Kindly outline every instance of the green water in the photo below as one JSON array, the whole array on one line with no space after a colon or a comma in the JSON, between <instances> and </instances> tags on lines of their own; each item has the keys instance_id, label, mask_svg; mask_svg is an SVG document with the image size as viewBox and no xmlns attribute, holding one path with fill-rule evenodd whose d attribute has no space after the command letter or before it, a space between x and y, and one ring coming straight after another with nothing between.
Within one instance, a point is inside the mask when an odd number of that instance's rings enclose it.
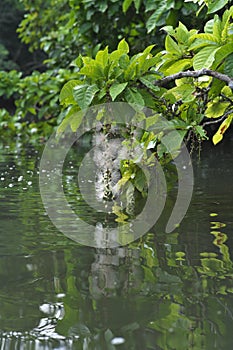
<instances>
[{"instance_id":1,"label":"green water","mask_svg":"<svg viewBox=\"0 0 233 350\"><path fill-rule=\"evenodd\" d=\"M193 198L186 216L179 227L173 233L165 234L160 223L139 240L127 246L113 249L99 249L82 246L71 240L58 231L49 220L41 201L38 180L38 169L42 148L36 150L31 147L2 147L0 154L0 220L0 350L54 349L101 350L109 349L142 350L193 350L233 350L233 258L232 254L233 232L232 198L233 188L232 174L233 170L232 154L233 144L229 142L217 148L207 147L202 151L200 163L194 159L195 185ZM73 184L79 159L72 155L66 166L64 178L70 202L77 205L85 220L90 222L101 218L101 214L95 213L83 202L79 202L78 190Z\"/></svg>"}]
</instances>

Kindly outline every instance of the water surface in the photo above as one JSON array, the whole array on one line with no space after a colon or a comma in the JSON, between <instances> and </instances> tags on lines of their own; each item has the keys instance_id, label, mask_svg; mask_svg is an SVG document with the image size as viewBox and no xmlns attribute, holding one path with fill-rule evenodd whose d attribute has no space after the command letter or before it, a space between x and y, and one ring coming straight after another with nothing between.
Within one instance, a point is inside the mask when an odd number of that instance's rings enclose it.
<instances>
[{"instance_id":1,"label":"water surface","mask_svg":"<svg viewBox=\"0 0 233 350\"><path fill-rule=\"evenodd\" d=\"M141 239L127 246L113 249L96 249L80 245L65 236L55 228L49 219L41 201L38 182L38 170L42 147L34 148L30 146L9 147L3 146L0 153L0 221L0 349L75 349L102 350L106 349L145 350L149 349L184 350L194 349L199 350L232 350L233 309L232 204L233 182L232 141L216 147L210 146L203 148L200 161L194 157L195 185L193 198L187 214L180 226L170 234L165 234L163 228L163 220ZM76 182L77 166L80 161L80 153L73 152L67 160L64 172L64 181L69 201L89 223L104 220L103 215L90 208L88 204L80 200L80 194Z\"/></svg>"}]
</instances>

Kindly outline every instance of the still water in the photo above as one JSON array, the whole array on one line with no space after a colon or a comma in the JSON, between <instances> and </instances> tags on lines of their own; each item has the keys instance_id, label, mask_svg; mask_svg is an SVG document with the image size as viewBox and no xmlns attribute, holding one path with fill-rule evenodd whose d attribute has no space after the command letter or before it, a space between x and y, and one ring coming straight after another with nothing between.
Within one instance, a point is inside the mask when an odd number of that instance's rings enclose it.
<instances>
[{"instance_id":1,"label":"still water","mask_svg":"<svg viewBox=\"0 0 233 350\"><path fill-rule=\"evenodd\" d=\"M13 147L2 145L0 153L0 221L0 350L78 349L87 350L163 350L214 350L233 350L233 224L232 203L233 183L232 140L222 145L203 147L200 161L194 156L195 187L191 204L184 219L178 228L170 234L164 233L162 222L151 229L149 233L130 245L111 249L92 248L78 244L65 236L54 227L46 213L41 200L38 181L38 171L42 148L25 147L20 145ZM79 158L74 152L67 161L64 173L64 181L70 201L88 222L102 220L101 214L92 210L86 203L79 200L79 189L74 185Z\"/></svg>"}]
</instances>

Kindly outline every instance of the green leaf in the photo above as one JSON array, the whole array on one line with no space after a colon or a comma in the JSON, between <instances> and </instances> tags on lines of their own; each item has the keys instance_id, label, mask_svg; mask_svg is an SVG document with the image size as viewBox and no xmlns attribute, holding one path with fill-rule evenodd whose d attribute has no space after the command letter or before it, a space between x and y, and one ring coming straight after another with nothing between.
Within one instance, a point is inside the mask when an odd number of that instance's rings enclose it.
<instances>
[{"instance_id":1,"label":"green leaf","mask_svg":"<svg viewBox=\"0 0 233 350\"><path fill-rule=\"evenodd\" d=\"M131 178L132 174L132 170L130 168L127 172L126 170L122 175L122 178L118 181L117 186L119 188L120 188L128 182Z\"/></svg>"},{"instance_id":2,"label":"green leaf","mask_svg":"<svg viewBox=\"0 0 233 350\"><path fill-rule=\"evenodd\" d=\"M137 62L135 61L131 61L131 62L128 66L126 70L124 72L124 79L128 81L134 79L136 74L136 70Z\"/></svg>"},{"instance_id":3,"label":"green leaf","mask_svg":"<svg viewBox=\"0 0 233 350\"><path fill-rule=\"evenodd\" d=\"M176 37L178 42L183 43L187 43L189 39L189 35L190 36L188 31L186 27L183 23L179 22L179 25L177 29L176 27Z\"/></svg>"},{"instance_id":4,"label":"green leaf","mask_svg":"<svg viewBox=\"0 0 233 350\"><path fill-rule=\"evenodd\" d=\"M166 1L165 1L162 3L160 2L159 6L158 6L156 11L151 15L147 21L146 26L148 34L149 33L155 29L158 25L158 23L163 14L169 10L170 9L166 6L168 5Z\"/></svg>"},{"instance_id":5,"label":"green leaf","mask_svg":"<svg viewBox=\"0 0 233 350\"><path fill-rule=\"evenodd\" d=\"M87 64L83 67L81 69L79 72L80 75L85 75L86 77L90 77L92 80L105 79L104 69L103 69L102 65L98 62L93 60L93 62Z\"/></svg>"},{"instance_id":6,"label":"green leaf","mask_svg":"<svg viewBox=\"0 0 233 350\"><path fill-rule=\"evenodd\" d=\"M208 0L207 4L208 8L208 12L206 13L210 14L218 11L224 7L229 1L230 0Z\"/></svg>"},{"instance_id":7,"label":"green leaf","mask_svg":"<svg viewBox=\"0 0 233 350\"><path fill-rule=\"evenodd\" d=\"M218 130L213 137L212 142L213 140L214 145L215 145L220 142L223 138L223 135L225 132L229 127L232 121L233 117L233 115L229 115L221 124Z\"/></svg>"},{"instance_id":8,"label":"green leaf","mask_svg":"<svg viewBox=\"0 0 233 350\"><path fill-rule=\"evenodd\" d=\"M219 41L221 41L222 31L221 21L218 15L215 15L214 18L213 28L213 32L214 36L216 36L217 37Z\"/></svg>"},{"instance_id":9,"label":"green leaf","mask_svg":"<svg viewBox=\"0 0 233 350\"><path fill-rule=\"evenodd\" d=\"M98 51L95 58L96 62L98 62L104 69L107 66L108 62L108 47L107 47L103 50Z\"/></svg>"},{"instance_id":10,"label":"green leaf","mask_svg":"<svg viewBox=\"0 0 233 350\"><path fill-rule=\"evenodd\" d=\"M138 90L134 88L127 88L126 92L125 93L125 97L127 102L132 104L141 105L139 106L144 106L144 100L142 96Z\"/></svg>"},{"instance_id":11,"label":"green leaf","mask_svg":"<svg viewBox=\"0 0 233 350\"><path fill-rule=\"evenodd\" d=\"M124 40L126 39L122 39L119 43L117 49L127 54L129 52L129 48L128 43Z\"/></svg>"},{"instance_id":12,"label":"green leaf","mask_svg":"<svg viewBox=\"0 0 233 350\"><path fill-rule=\"evenodd\" d=\"M143 52L144 53L149 54L151 51L155 46L155 44L151 45L150 45L147 47L146 48Z\"/></svg>"},{"instance_id":13,"label":"green leaf","mask_svg":"<svg viewBox=\"0 0 233 350\"><path fill-rule=\"evenodd\" d=\"M219 48L213 48L213 46L207 46L199 51L194 57L193 62L193 66L195 70L198 70L204 68L210 68L214 62L215 58L215 55L218 49Z\"/></svg>"},{"instance_id":14,"label":"green leaf","mask_svg":"<svg viewBox=\"0 0 233 350\"><path fill-rule=\"evenodd\" d=\"M173 53L180 56L182 53L180 48L178 44L168 35L167 34L165 41L165 47L167 52L172 53Z\"/></svg>"},{"instance_id":15,"label":"green leaf","mask_svg":"<svg viewBox=\"0 0 233 350\"><path fill-rule=\"evenodd\" d=\"M213 31L214 19L209 20L205 25L204 28L204 32L207 33L211 33L209 34L213 33Z\"/></svg>"},{"instance_id":16,"label":"green leaf","mask_svg":"<svg viewBox=\"0 0 233 350\"><path fill-rule=\"evenodd\" d=\"M142 74L147 73L150 68L155 66L158 62L158 57L156 56L152 57L148 57L148 55L145 60L141 66L140 68L140 72L138 73Z\"/></svg>"},{"instance_id":17,"label":"green leaf","mask_svg":"<svg viewBox=\"0 0 233 350\"><path fill-rule=\"evenodd\" d=\"M214 45L218 45L219 43L218 38L213 35L214 34L204 33L199 33L201 34L196 34L191 37L192 42L194 39L194 42L190 45L189 50L196 50L204 46Z\"/></svg>"},{"instance_id":18,"label":"green leaf","mask_svg":"<svg viewBox=\"0 0 233 350\"><path fill-rule=\"evenodd\" d=\"M81 123L83 118L83 114L78 106L72 106L69 110L65 118L64 118L62 122L59 126L57 130L57 134L60 134L65 131L68 125L70 125L72 130L72 131L76 131L78 127L79 127Z\"/></svg>"},{"instance_id":19,"label":"green leaf","mask_svg":"<svg viewBox=\"0 0 233 350\"><path fill-rule=\"evenodd\" d=\"M194 128L195 132L202 140L207 139L208 139L208 137L206 133L206 132L201 125L196 125Z\"/></svg>"},{"instance_id":20,"label":"green leaf","mask_svg":"<svg viewBox=\"0 0 233 350\"><path fill-rule=\"evenodd\" d=\"M230 104L229 102L219 102L219 99L215 99L214 101L210 102L207 104L207 108L205 112L205 116L208 118L217 118L223 115L226 109Z\"/></svg>"},{"instance_id":21,"label":"green leaf","mask_svg":"<svg viewBox=\"0 0 233 350\"><path fill-rule=\"evenodd\" d=\"M60 93L59 100L60 100L60 104L65 105L63 106L67 106L70 104L74 104L75 102L74 98L73 97L74 86L75 87L78 85L82 84L82 82L78 80L71 80L65 84L62 89Z\"/></svg>"},{"instance_id":22,"label":"green leaf","mask_svg":"<svg viewBox=\"0 0 233 350\"><path fill-rule=\"evenodd\" d=\"M166 147L167 151L172 154L172 152L179 150L184 137L186 133L186 131L174 131L174 130L163 136L161 140L162 144Z\"/></svg>"},{"instance_id":23,"label":"green leaf","mask_svg":"<svg viewBox=\"0 0 233 350\"><path fill-rule=\"evenodd\" d=\"M116 83L111 86L109 91L110 93L110 95L112 99L113 102L119 94L125 89L128 84L128 82L125 83Z\"/></svg>"},{"instance_id":24,"label":"green leaf","mask_svg":"<svg viewBox=\"0 0 233 350\"><path fill-rule=\"evenodd\" d=\"M190 84L183 84L179 86L177 86L167 91L168 94L172 93L175 96L176 100L181 100L184 102L190 102L194 100L195 100L195 96L194 91L195 93L195 87L194 87Z\"/></svg>"},{"instance_id":25,"label":"green leaf","mask_svg":"<svg viewBox=\"0 0 233 350\"><path fill-rule=\"evenodd\" d=\"M132 4L133 0L124 0L122 7L124 13L126 13L131 4Z\"/></svg>"},{"instance_id":26,"label":"green leaf","mask_svg":"<svg viewBox=\"0 0 233 350\"><path fill-rule=\"evenodd\" d=\"M78 110L78 109L77 107L77 111L73 113L73 114L70 118L70 123L71 129L74 133L78 129L82 122L84 114L83 115L82 111Z\"/></svg>"},{"instance_id":27,"label":"green leaf","mask_svg":"<svg viewBox=\"0 0 233 350\"><path fill-rule=\"evenodd\" d=\"M141 4L141 0L134 0L134 4L136 11L136 13L139 13L139 9Z\"/></svg>"},{"instance_id":28,"label":"green leaf","mask_svg":"<svg viewBox=\"0 0 233 350\"><path fill-rule=\"evenodd\" d=\"M186 69L192 67L192 60L190 59L181 59L175 62L170 64L166 70L166 75L169 75L177 73Z\"/></svg>"},{"instance_id":29,"label":"green leaf","mask_svg":"<svg viewBox=\"0 0 233 350\"><path fill-rule=\"evenodd\" d=\"M154 84L155 79L153 75L148 75L144 76L139 79L144 85L150 89L150 90L155 92L160 90L160 88Z\"/></svg>"},{"instance_id":30,"label":"green leaf","mask_svg":"<svg viewBox=\"0 0 233 350\"><path fill-rule=\"evenodd\" d=\"M140 170L137 170L136 175L134 181L134 185L139 192L143 192L145 189L147 182L144 172L143 173L142 169L138 169Z\"/></svg>"},{"instance_id":31,"label":"green leaf","mask_svg":"<svg viewBox=\"0 0 233 350\"><path fill-rule=\"evenodd\" d=\"M231 54L225 59L224 68L224 73L230 77L233 78L233 53Z\"/></svg>"},{"instance_id":32,"label":"green leaf","mask_svg":"<svg viewBox=\"0 0 233 350\"><path fill-rule=\"evenodd\" d=\"M85 84L83 85L79 85L74 88L74 96L75 100L78 104L81 109L84 109L90 106L93 99L95 95L99 90L98 86L95 84L91 85Z\"/></svg>"},{"instance_id":33,"label":"green leaf","mask_svg":"<svg viewBox=\"0 0 233 350\"><path fill-rule=\"evenodd\" d=\"M217 51L215 55L215 59L214 68L216 69L224 59L228 56L232 54L233 50L233 43L229 43L220 47Z\"/></svg>"}]
</instances>

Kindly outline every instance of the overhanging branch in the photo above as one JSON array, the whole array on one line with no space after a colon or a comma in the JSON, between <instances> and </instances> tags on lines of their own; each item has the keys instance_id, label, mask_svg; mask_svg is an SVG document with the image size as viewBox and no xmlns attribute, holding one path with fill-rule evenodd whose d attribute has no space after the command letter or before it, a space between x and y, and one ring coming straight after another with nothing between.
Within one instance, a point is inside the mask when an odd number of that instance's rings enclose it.
<instances>
[{"instance_id":1,"label":"overhanging branch","mask_svg":"<svg viewBox=\"0 0 233 350\"><path fill-rule=\"evenodd\" d=\"M231 114L233 114L233 109L232 109L228 111L225 114L219 118L215 120L208 121L203 123L202 126L203 127L207 125L209 125L213 124L218 123L224 120Z\"/></svg>"},{"instance_id":2,"label":"overhanging branch","mask_svg":"<svg viewBox=\"0 0 233 350\"><path fill-rule=\"evenodd\" d=\"M180 79L185 77L189 77L198 78L205 75L213 77L218 79L227 83L229 87L233 90L233 79L228 76L228 75L217 72L209 69L203 68L204 69L193 71L184 71L168 76L165 77L160 80L155 80L155 85L162 87L166 87L168 83L177 79Z\"/></svg>"}]
</instances>

